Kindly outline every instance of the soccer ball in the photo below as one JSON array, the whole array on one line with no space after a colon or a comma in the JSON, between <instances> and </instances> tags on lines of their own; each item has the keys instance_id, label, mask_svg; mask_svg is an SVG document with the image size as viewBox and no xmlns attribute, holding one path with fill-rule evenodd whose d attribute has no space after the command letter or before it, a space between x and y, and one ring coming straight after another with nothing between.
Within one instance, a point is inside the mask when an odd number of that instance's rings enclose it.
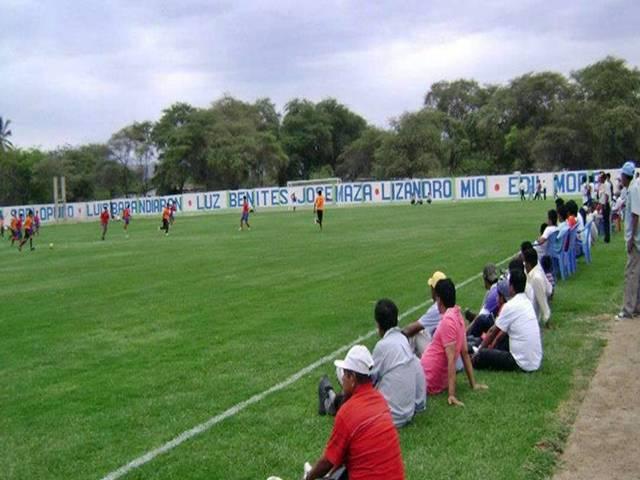
<instances>
[{"instance_id":1,"label":"soccer ball","mask_svg":"<svg viewBox=\"0 0 640 480\"><path fill-rule=\"evenodd\" d=\"M53 249L54 245L55 244L51 243L49 245L49 249Z\"/></svg>"}]
</instances>

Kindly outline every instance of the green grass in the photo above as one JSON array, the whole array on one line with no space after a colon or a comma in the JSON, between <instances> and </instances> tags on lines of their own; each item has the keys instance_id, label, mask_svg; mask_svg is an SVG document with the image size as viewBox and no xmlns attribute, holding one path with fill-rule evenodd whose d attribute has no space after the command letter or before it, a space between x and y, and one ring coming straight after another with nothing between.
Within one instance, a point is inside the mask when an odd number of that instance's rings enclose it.
<instances>
[{"instance_id":1,"label":"green grass","mask_svg":"<svg viewBox=\"0 0 640 480\"><path fill-rule=\"evenodd\" d=\"M396 206L328 210L325 231L319 234L309 211L259 213L252 217L252 232L237 232L238 214L178 218L169 238L157 232L158 220L133 219L130 239L125 239L119 224L113 224L103 243L96 223L43 227L36 252L21 252L0 244L2 276L0 330L0 477L10 479L96 479L214 415L274 385L305 366L374 328L372 309L377 298L392 297L403 311L426 300L426 279L433 270L442 269L458 283L480 271L485 262L501 260L517 250L521 240L534 238L551 203L480 202L440 204L420 207ZM619 237L609 245L596 245L593 265L580 264L577 276L559 285L552 309L556 329L544 333L544 368L533 375L478 372L477 378L491 387L488 392L471 392L461 376L457 381L465 409L448 407L444 397L430 398L428 410L400 433L407 478L515 479L543 478L551 472L572 416L562 414L563 407L586 383L573 380L591 376L603 344L600 333L607 325L596 315L615 312L620 299L624 253ZM321 373L334 371L328 363L288 388L274 394L129 474L129 479L264 479L274 473L286 479L299 478L303 461L318 458L332 427L332 419L316 416L316 383ZM461 306L477 307L484 293L479 279L457 293Z\"/></svg>"}]
</instances>

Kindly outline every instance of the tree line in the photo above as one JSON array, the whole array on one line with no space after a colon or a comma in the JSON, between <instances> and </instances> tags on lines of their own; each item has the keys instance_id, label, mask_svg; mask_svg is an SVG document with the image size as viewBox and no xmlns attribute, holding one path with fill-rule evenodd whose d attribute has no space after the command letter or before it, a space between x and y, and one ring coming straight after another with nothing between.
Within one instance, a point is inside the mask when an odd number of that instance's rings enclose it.
<instances>
[{"instance_id":1,"label":"tree line","mask_svg":"<svg viewBox=\"0 0 640 480\"><path fill-rule=\"evenodd\" d=\"M114 133L107 143L60 147L50 151L14 148L10 141L9 121L0 119L0 204L51 202L53 175L66 175L68 201L77 201L147 193L153 189L159 194L180 193L186 190L236 189L282 184L290 180L337 176L347 180L449 176L614 167L631 158L637 159L640 148L640 72L621 59L609 57L565 76L554 72L527 73L503 85L481 85L473 79L435 82L425 94L421 110L400 114L385 130L368 124L365 119L331 97L316 103L303 99L292 99L280 113L267 97L250 103L225 95L204 109L178 102L165 109L157 121L136 122Z\"/></svg>"}]
</instances>

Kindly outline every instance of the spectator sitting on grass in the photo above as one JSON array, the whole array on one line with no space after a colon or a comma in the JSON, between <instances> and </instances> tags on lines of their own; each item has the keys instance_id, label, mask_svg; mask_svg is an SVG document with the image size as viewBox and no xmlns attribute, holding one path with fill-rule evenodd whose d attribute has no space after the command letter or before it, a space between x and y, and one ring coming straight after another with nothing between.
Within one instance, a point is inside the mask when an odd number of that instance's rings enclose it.
<instances>
[{"instance_id":1,"label":"spectator sitting on grass","mask_svg":"<svg viewBox=\"0 0 640 480\"><path fill-rule=\"evenodd\" d=\"M464 322L459 308L456 304L456 291L453 282L449 279L444 279L437 282L435 289L436 303L442 316L440 323L434 334L433 340L422 355L421 361L427 384L427 394L434 395L448 389L448 405L464 405L456 398L456 373L455 362L458 357L462 358L465 371L472 389L487 389L486 385L476 383L468 351Z\"/></svg>"},{"instance_id":2,"label":"spectator sitting on grass","mask_svg":"<svg viewBox=\"0 0 640 480\"><path fill-rule=\"evenodd\" d=\"M392 480L404 480L404 470L397 430L394 426L388 405L381 393L374 388L371 375L375 364L372 357L366 346L356 345L349 350L345 359L334 361L340 375L344 396L343 404L336 415L334 426L323 455L303 478L307 480L320 479L331 472L333 478L365 479ZM342 468L346 468L346 473L341 473Z\"/></svg>"},{"instance_id":3,"label":"spectator sitting on grass","mask_svg":"<svg viewBox=\"0 0 640 480\"><path fill-rule=\"evenodd\" d=\"M465 313L466 320L470 322L466 332L467 336L479 337L489 329L493 324L498 312L498 297L497 288L498 274L495 264L487 264L483 270L483 277L484 287L487 291L481 308L477 315L466 309Z\"/></svg>"},{"instance_id":4,"label":"spectator sitting on grass","mask_svg":"<svg viewBox=\"0 0 640 480\"><path fill-rule=\"evenodd\" d=\"M548 296L549 301L552 300L555 287L555 278L553 272L553 266L551 257L549 255L545 255L540 258L539 262L551 287L551 292Z\"/></svg>"},{"instance_id":5,"label":"spectator sitting on grass","mask_svg":"<svg viewBox=\"0 0 640 480\"><path fill-rule=\"evenodd\" d=\"M547 250L547 242L549 238L552 234L558 230L557 224L558 220L558 216L556 210L549 210L547 213L547 220L546 224L542 224L546 227L541 231L540 236L537 240L534 245L539 257L541 257L546 254Z\"/></svg>"},{"instance_id":6,"label":"spectator sitting on grass","mask_svg":"<svg viewBox=\"0 0 640 480\"><path fill-rule=\"evenodd\" d=\"M527 284L531 285L534 293L534 298L533 305L536 316L543 325L548 326L551 315L551 311L548 302L548 298L552 293L552 287L538 262L538 257L535 249L529 249L524 252L525 269L527 273Z\"/></svg>"},{"instance_id":7,"label":"spectator sitting on grass","mask_svg":"<svg viewBox=\"0 0 640 480\"><path fill-rule=\"evenodd\" d=\"M506 278L508 278L513 270L517 270L525 272L523 256L522 252L515 257L514 257L508 265L508 269L509 273ZM531 301L532 307L535 300L535 294L532 287L527 283L525 287L525 293L526 297Z\"/></svg>"},{"instance_id":8,"label":"spectator sitting on grass","mask_svg":"<svg viewBox=\"0 0 640 480\"><path fill-rule=\"evenodd\" d=\"M503 280L499 282L498 289L501 302L505 302L495 323L485 337L478 351L474 354L473 362L474 368L481 369L534 371L539 369L542 361L542 346L539 326L532 305L524 293L526 282L526 276L524 272L516 269L510 272L509 281Z\"/></svg>"},{"instance_id":9,"label":"spectator sitting on grass","mask_svg":"<svg viewBox=\"0 0 640 480\"><path fill-rule=\"evenodd\" d=\"M441 319L441 315L437 307L435 300L435 286L440 280L448 278L442 271L435 271L427 282L433 302L424 315L417 320L407 325L401 332L409 339L411 347L418 358L420 358L430 341Z\"/></svg>"},{"instance_id":10,"label":"spectator sitting on grass","mask_svg":"<svg viewBox=\"0 0 640 480\"><path fill-rule=\"evenodd\" d=\"M374 347L373 356L374 367L371 374L374 385L383 395L389 406L395 427L402 427L411 421L415 414L426 409L426 387L424 375L419 361L412 351L407 339L398 326L398 308L391 300L383 299L377 302L374 313L378 333L381 338ZM343 400L342 395L335 393L326 376L320 380L319 391L319 411L321 415L327 413L334 415L338 411Z\"/></svg>"}]
</instances>

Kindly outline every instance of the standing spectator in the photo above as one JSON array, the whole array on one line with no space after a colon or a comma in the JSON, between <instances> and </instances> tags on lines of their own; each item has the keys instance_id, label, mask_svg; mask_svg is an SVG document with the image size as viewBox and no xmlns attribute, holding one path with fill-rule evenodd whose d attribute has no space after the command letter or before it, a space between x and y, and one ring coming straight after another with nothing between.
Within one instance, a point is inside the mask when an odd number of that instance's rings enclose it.
<instances>
[{"instance_id":1,"label":"standing spectator","mask_svg":"<svg viewBox=\"0 0 640 480\"><path fill-rule=\"evenodd\" d=\"M557 174L554 174L553 179L553 196L554 200L558 199L559 187L558 189L559 183L559 179Z\"/></svg>"},{"instance_id":2,"label":"standing spectator","mask_svg":"<svg viewBox=\"0 0 640 480\"><path fill-rule=\"evenodd\" d=\"M610 227L611 213L612 189L611 184L604 172L601 172L600 179L599 202L602 206L602 210L604 234L604 242L609 244L610 240L611 226Z\"/></svg>"},{"instance_id":3,"label":"standing spectator","mask_svg":"<svg viewBox=\"0 0 640 480\"><path fill-rule=\"evenodd\" d=\"M519 183L520 200L523 201L525 200L525 194L526 184L524 180L525 179L521 177L520 184Z\"/></svg>"},{"instance_id":4,"label":"standing spectator","mask_svg":"<svg viewBox=\"0 0 640 480\"><path fill-rule=\"evenodd\" d=\"M547 192L546 180L544 178L542 181L542 186L543 200L546 200Z\"/></svg>"},{"instance_id":5,"label":"standing spectator","mask_svg":"<svg viewBox=\"0 0 640 480\"><path fill-rule=\"evenodd\" d=\"M373 359L367 348L361 345L356 345L349 350L345 359L334 362L342 377L342 383L345 399L336 416L334 426L323 455L303 478L307 480L323 478L326 474L345 466L349 480L404 480L404 470L397 430L394 426L389 408L382 394L373 387L371 374L374 366Z\"/></svg>"},{"instance_id":6,"label":"standing spectator","mask_svg":"<svg viewBox=\"0 0 640 480\"><path fill-rule=\"evenodd\" d=\"M625 209L625 233L626 249L628 258L625 269L625 277L624 304L622 309L618 314L616 318L622 320L640 314L640 229L638 225L640 213L640 180L637 179L633 180L635 169L635 164L629 161L624 164L622 168L622 180L623 184L627 189L627 195Z\"/></svg>"},{"instance_id":7,"label":"standing spectator","mask_svg":"<svg viewBox=\"0 0 640 480\"><path fill-rule=\"evenodd\" d=\"M487 389L486 385L476 383L468 351L464 322L459 308L456 304L456 293L454 283L449 279L443 279L438 282L435 288L436 300L442 318L431 342L425 351L421 359L427 385L427 393L433 395L440 393L446 389L448 393L448 405L464 405L456 396L456 370L455 365L457 357L462 357L464 369L472 389Z\"/></svg>"},{"instance_id":8,"label":"standing spectator","mask_svg":"<svg viewBox=\"0 0 640 480\"><path fill-rule=\"evenodd\" d=\"M541 189L542 191L541 183L539 179L537 179L535 193L534 199L537 200L541 200Z\"/></svg>"}]
</instances>

